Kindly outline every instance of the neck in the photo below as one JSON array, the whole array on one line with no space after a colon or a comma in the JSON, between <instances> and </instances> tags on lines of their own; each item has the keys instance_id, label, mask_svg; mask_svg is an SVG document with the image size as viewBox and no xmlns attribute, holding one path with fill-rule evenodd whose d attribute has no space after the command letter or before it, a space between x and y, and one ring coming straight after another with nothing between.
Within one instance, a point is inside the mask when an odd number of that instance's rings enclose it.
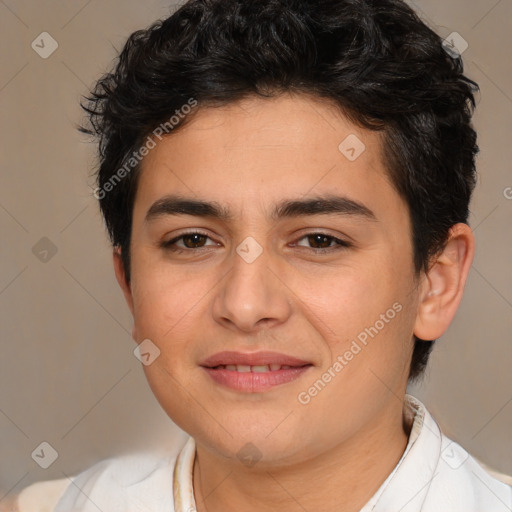
<instances>
[{"instance_id":1,"label":"neck","mask_svg":"<svg viewBox=\"0 0 512 512\"><path fill-rule=\"evenodd\" d=\"M394 409L349 439L326 451L292 466L282 466L258 464L251 468L243 467L238 461L220 459L197 444L193 475L193 485L198 512L228 512L242 510L249 512L269 512L278 509L283 512L294 512L301 510L358 512L380 487L399 461L406 447L409 433L409 426L404 425L401 411Z\"/></svg>"}]
</instances>

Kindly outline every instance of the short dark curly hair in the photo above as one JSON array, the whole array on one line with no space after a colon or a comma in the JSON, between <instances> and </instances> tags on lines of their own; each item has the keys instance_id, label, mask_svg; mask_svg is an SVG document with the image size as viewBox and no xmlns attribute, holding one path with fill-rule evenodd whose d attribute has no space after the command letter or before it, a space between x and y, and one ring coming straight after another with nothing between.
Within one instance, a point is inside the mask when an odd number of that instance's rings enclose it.
<instances>
[{"instance_id":1,"label":"short dark curly hair","mask_svg":"<svg viewBox=\"0 0 512 512\"><path fill-rule=\"evenodd\" d=\"M428 269L433 257L445 245L451 225L468 220L470 198L476 182L475 158L478 149L471 121L478 85L464 75L461 58L445 52L440 37L424 23L406 3L400 0L189 0L169 17L131 35L122 50L114 70L100 78L82 106L88 113L90 125L81 129L98 137L100 162L97 177L96 195L113 245L120 248L128 282L130 278L130 246L133 208L139 167L133 156L148 135L193 99L200 106L226 105L251 95L270 97L285 91L312 94L335 102L352 121L365 128L383 132L385 165L393 185L409 206L416 273ZM411 381L423 374L434 340L420 340L416 336L409 377ZM174 131L193 117L194 112L179 116Z\"/></svg>"}]
</instances>

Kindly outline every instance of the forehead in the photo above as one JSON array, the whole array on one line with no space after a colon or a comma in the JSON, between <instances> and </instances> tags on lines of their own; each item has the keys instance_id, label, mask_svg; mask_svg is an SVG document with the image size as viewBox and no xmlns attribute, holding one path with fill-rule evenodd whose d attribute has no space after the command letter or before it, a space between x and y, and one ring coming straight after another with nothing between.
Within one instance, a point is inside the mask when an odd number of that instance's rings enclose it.
<instances>
[{"instance_id":1,"label":"forehead","mask_svg":"<svg viewBox=\"0 0 512 512\"><path fill-rule=\"evenodd\" d=\"M330 194L342 195L357 201L358 196L384 207L393 194L399 199L390 182L383 163L381 134L361 128L350 122L333 102L310 96L287 93L273 98L250 97L223 107L207 107L199 105L190 121L173 133L163 138L143 161L138 187L135 214L141 214L165 194L173 193L226 204L229 211L237 210L240 215L254 208L259 208L278 203L283 197L292 198Z\"/></svg>"}]
</instances>

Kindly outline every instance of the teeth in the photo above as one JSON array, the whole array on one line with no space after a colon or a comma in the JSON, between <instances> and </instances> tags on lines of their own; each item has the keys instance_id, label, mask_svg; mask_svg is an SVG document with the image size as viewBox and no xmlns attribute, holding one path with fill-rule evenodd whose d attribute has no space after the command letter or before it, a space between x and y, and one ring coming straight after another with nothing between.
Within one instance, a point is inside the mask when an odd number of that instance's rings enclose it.
<instances>
[{"instance_id":1,"label":"teeth","mask_svg":"<svg viewBox=\"0 0 512 512\"><path fill-rule=\"evenodd\" d=\"M252 366L251 369L252 372L268 372L269 370L269 366L267 365L261 365L257 366Z\"/></svg>"},{"instance_id":2,"label":"teeth","mask_svg":"<svg viewBox=\"0 0 512 512\"><path fill-rule=\"evenodd\" d=\"M277 371L281 369L290 369L292 366L276 364L264 365L256 365L252 366L248 365L233 365L221 365L217 368L224 369L230 371L235 371L243 373L253 372L256 373L263 373L271 371Z\"/></svg>"}]
</instances>

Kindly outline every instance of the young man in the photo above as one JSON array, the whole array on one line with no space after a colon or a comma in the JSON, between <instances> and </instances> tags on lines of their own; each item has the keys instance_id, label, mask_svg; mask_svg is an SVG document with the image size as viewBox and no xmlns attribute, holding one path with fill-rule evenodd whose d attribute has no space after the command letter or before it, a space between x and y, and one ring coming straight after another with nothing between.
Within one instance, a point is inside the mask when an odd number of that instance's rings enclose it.
<instances>
[{"instance_id":1,"label":"young man","mask_svg":"<svg viewBox=\"0 0 512 512\"><path fill-rule=\"evenodd\" d=\"M41 497L32 485L21 494L17 508L24 512L34 498L54 512L89 511L217 512L244 511L504 512L512 510L512 489L483 470L462 447L446 438L421 402L406 394L407 382L423 373L433 342L446 331L458 308L474 253L474 238L467 224L469 199L475 183L476 135L470 124L476 84L464 76L460 59L444 51L441 40L401 0L259 0L190 0L168 19L130 36L114 72L100 79L86 107L92 123L91 131L99 136L101 161L96 192L113 243L115 272L134 319L133 333L150 387L168 416L191 437L179 451L158 457L140 454L100 462L72 480L53 482L51 496Z\"/></svg>"}]
</instances>

